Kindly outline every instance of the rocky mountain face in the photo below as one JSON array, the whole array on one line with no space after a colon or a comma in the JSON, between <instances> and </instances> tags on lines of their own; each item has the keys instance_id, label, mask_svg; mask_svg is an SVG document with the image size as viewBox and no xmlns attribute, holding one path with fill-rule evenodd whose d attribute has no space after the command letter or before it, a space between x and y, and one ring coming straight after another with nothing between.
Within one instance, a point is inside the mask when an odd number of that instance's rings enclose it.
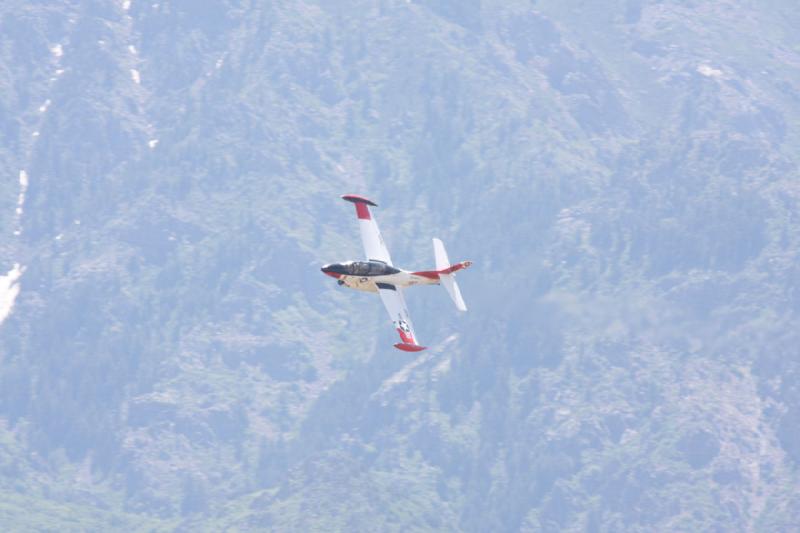
<instances>
[{"instance_id":1,"label":"rocky mountain face","mask_svg":"<svg viewBox=\"0 0 800 533\"><path fill-rule=\"evenodd\" d=\"M0 5L0 435L0 522L5 530L548 531L789 531L800 522L800 266L800 36L800 13L789 0L614 0L594 3L566 0L189 1L8 0ZM433 267L432 236L443 238L452 260L472 259L476 264L458 278L470 311L460 316L441 288L412 289L406 296L425 352L408 354L393 350L394 334L378 298L339 288L318 271L322 263L362 258L357 226L343 193L366 194L381 206L374 210L397 266L416 270Z\"/></svg>"}]
</instances>

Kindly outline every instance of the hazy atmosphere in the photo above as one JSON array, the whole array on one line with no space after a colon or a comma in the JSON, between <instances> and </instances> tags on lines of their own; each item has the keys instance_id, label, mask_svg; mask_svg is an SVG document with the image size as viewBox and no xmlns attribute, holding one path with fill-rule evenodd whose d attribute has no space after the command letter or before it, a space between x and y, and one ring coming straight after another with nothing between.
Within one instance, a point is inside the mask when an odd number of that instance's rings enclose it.
<instances>
[{"instance_id":1,"label":"hazy atmosphere","mask_svg":"<svg viewBox=\"0 0 800 533\"><path fill-rule=\"evenodd\" d=\"M278 0L2 0L0 8L0 525L2 531L275 531L649 532L654 531L788 532L800 525L800 11L795 0ZM445 242L451 260L475 262L457 277L469 311L459 313L442 287L414 287L405 294L423 352L396 351L397 334L378 296L341 287L319 270L326 263L364 259L358 222L346 193L368 196L395 265L410 270L434 269L433 236Z\"/></svg>"}]
</instances>

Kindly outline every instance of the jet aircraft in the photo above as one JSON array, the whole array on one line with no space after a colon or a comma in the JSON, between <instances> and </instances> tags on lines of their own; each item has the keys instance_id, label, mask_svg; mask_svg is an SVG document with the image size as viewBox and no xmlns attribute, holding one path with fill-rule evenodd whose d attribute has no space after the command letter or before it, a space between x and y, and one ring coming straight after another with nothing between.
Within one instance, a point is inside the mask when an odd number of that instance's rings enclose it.
<instances>
[{"instance_id":1,"label":"jet aircraft","mask_svg":"<svg viewBox=\"0 0 800 533\"><path fill-rule=\"evenodd\" d=\"M351 261L324 265L321 269L323 273L336 279L340 286L368 292L378 293L402 341L393 346L403 351L416 352L426 349L417 342L403 294L405 288L416 285L442 284L459 310L466 311L466 307L455 279L455 273L470 266L472 261L464 261L451 265L442 241L437 238L433 238L435 269L426 271L408 271L394 267L392 261L377 224L368 207L378 207L375 203L363 196L351 195L342 195L342 199L354 203L367 261Z\"/></svg>"}]
</instances>

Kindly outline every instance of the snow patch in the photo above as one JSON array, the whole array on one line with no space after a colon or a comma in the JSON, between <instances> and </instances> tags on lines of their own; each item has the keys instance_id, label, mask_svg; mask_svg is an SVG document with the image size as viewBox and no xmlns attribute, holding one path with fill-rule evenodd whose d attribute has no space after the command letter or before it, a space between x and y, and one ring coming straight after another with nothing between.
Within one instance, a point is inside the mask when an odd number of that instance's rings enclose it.
<instances>
[{"instance_id":1,"label":"snow patch","mask_svg":"<svg viewBox=\"0 0 800 533\"><path fill-rule=\"evenodd\" d=\"M20 191L18 197L17 207L21 209L23 207L28 186L29 182L28 176L26 170L20 170L19 177Z\"/></svg>"},{"instance_id":2,"label":"snow patch","mask_svg":"<svg viewBox=\"0 0 800 533\"><path fill-rule=\"evenodd\" d=\"M19 177L20 190L18 196L15 212L17 216L17 226L19 226L19 218L23 212L23 208L25 200L25 196L28 186L28 176L26 170L20 170ZM18 228L14 233L15 235L19 235L22 231Z\"/></svg>"},{"instance_id":3,"label":"snow patch","mask_svg":"<svg viewBox=\"0 0 800 533\"><path fill-rule=\"evenodd\" d=\"M705 64L697 66L697 72L705 76L709 77L718 78L722 77L723 73L721 70L717 69Z\"/></svg>"},{"instance_id":4,"label":"snow patch","mask_svg":"<svg viewBox=\"0 0 800 533\"><path fill-rule=\"evenodd\" d=\"M51 47L50 48L50 52L57 58L59 58L63 56L63 48L61 44L57 44Z\"/></svg>"},{"instance_id":5,"label":"snow patch","mask_svg":"<svg viewBox=\"0 0 800 533\"><path fill-rule=\"evenodd\" d=\"M141 79L139 71L136 69L131 69L130 72L131 77L134 83L139 84L141 83Z\"/></svg>"},{"instance_id":6,"label":"snow patch","mask_svg":"<svg viewBox=\"0 0 800 533\"><path fill-rule=\"evenodd\" d=\"M45 113L51 104L51 100L49 99L47 99L38 109L40 113Z\"/></svg>"},{"instance_id":7,"label":"snow patch","mask_svg":"<svg viewBox=\"0 0 800 533\"><path fill-rule=\"evenodd\" d=\"M152 139L147 143L150 149L151 148L152 149L156 147L159 142L159 139Z\"/></svg>"},{"instance_id":8,"label":"snow patch","mask_svg":"<svg viewBox=\"0 0 800 533\"><path fill-rule=\"evenodd\" d=\"M0 277L0 323L1 325L11 312L15 301L20 289L18 281L25 269L16 262L12 269L5 275Z\"/></svg>"}]
</instances>

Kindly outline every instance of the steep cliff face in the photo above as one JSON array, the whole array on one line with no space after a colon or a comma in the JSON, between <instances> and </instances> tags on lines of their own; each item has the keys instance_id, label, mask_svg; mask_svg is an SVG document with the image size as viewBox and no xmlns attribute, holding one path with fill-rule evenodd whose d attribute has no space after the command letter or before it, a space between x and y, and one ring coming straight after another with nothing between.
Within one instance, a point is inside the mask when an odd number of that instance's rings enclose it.
<instances>
[{"instance_id":1,"label":"steep cliff face","mask_svg":"<svg viewBox=\"0 0 800 533\"><path fill-rule=\"evenodd\" d=\"M797 463L800 459L799 260L797 152L800 145L800 20L791 2L609 1L603 8L570 1L190 2L6 2L0 10L0 275L0 389L0 522L23 528L143 528L317 530L673 530L778 531L800 522ZM413 289L407 299L427 352L411 356L392 350L393 334L378 299L338 288L318 272L322 263L362 256L352 208L337 198L344 192L364 193L381 204L375 212L397 265L424 269L434 264L430 237L442 237L453 259L473 259L476 265L458 278L471 312L460 316L439 288Z\"/></svg>"}]
</instances>

